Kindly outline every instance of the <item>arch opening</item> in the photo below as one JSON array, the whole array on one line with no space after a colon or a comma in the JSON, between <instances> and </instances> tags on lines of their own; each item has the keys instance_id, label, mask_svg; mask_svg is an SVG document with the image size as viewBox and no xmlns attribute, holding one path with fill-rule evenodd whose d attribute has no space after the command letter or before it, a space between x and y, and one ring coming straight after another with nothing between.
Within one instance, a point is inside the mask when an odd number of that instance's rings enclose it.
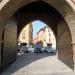
<instances>
[{"instance_id":1,"label":"arch opening","mask_svg":"<svg viewBox=\"0 0 75 75\"><path fill-rule=\"evenodd\" d=\"M54 33L50 27L48 27L49 26L42 21L41 20L36 20L29 23L27 25L24 26L20 32L19 34L18 41L19 43L27 43L29 46L31 42L33 43L31 45L33 44L35 44L40 41L42 42L42 47L46 47L48 43L52 44L52 47L55 46L55 49L56 49L56 39L55 39L55 36ZM46 36L48 36L47 38ZM36 38L37 40L35 40ZM41 33L41 32L43 32ZM28 34L27 34L28 33ZM41 35L40 34L41 34ZM40 35L40 36L39 36ZM26 38L27 37L27 38ZM32 39L32 40L31 39ZM29 42L30 41L30 42Z\"/></svg>"},{"instance_id":2,"label":"arch opening","mask_svg":"<svg viewBox=\"0 0 75 75\"><path fill-rule=\"evenodd\" d=\"M57 42L58 54L58 58L64 62L64 63L68 63L66 64L71 66L69 67L73 68L74 65L70 65L71 64L73 63L73 58L72 60L73 55L72 57L73 53L71 45L72 40L71 35L71 33L69 29L68 25L64 19L60 14L60 13L56 11L58 10L56 10L52 7L49 6L44 3L37 1L39 2L36 2L29 4L25 7L22 8L24 9L20 9L18 14L21 15L21 17L19 16L21 18L25 17L24 16L25 14L25 16L29 21L29 18L31 22L32 21L38 19L39 19L45 22L45 24L46 22L48 26L49 25L52 29L54 32L56 36ZM65 56L67 51L68 51L67 57L63 57ZM25 22L24 20L22 23L22 21L20 23L20 20L19 20L20 24ZM69 54L69 53L71 53L70 57ZM68 37L69 35L69 39L67 39ZM37 10L36 8L37 6ZM63 45L62 43L63 41ZM69 52L68 50L69 48ZM45 12L46 11L48 12ZM23 15L23 17L22 16Z\"/></svg>"}]
</instances>

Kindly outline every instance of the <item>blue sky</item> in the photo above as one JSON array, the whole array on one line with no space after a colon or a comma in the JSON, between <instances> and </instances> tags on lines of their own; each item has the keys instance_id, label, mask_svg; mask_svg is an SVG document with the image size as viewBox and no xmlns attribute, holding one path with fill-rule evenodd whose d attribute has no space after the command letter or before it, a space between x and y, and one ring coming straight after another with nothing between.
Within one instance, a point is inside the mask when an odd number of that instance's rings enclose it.
<instances>
[{"instance_id":1,"label":"blue sky","mask_svg":"<svg viewBox=\"0 0 75 75\"><path fill-rule=\"evenodd\" d=\"M35 37L37 32L42 28L47 25L41 21L37 20L32 22L33 28L33 37Z\"/></svg>"}]
</instances>

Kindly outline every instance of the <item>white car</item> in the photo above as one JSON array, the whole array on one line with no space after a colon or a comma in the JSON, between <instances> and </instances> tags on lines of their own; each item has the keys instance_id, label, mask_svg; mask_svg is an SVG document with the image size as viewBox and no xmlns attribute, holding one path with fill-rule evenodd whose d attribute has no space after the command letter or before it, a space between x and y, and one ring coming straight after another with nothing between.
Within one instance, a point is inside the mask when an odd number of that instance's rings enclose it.
<instances>
[{"instance_id":1,"label":"white car","mask_svg":"<svg viewBox=\"0 0 75 75\"><path fill-rule=\"evenodd\" d=\"M28 51L28 48L26 46L22 46L20 49L20 51L21 51L25 53L29 52Z\"/></svg>"},{"instance_id":2,"label":"white car","mask_svg":"<svg viewBox=\"0 0 75 75\"><path fill-rule=\"evenodd\" d=\"M28 46L28 51L33 52L34 52L34 48L31 47L33 46Z\"/></svg>"}]
</instances>

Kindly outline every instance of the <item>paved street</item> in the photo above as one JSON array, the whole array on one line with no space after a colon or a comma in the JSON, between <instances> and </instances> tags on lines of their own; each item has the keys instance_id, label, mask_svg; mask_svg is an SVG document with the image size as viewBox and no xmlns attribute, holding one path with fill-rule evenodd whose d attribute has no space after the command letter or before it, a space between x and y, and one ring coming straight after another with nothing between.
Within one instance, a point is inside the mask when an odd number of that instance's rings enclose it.
<instances>
[{"instance_id":1,"label":"paved street","mask_svg":"<svg viewBox=\"0 0 75 75\"><path fill-rule=\"evenodd\" d=\"M75 75L72 70L63 63L58 60L56 55L49 54L43 53L19 53L16 61L4 72L3 73L2 75Z\"/></svg>"}]
</instances>

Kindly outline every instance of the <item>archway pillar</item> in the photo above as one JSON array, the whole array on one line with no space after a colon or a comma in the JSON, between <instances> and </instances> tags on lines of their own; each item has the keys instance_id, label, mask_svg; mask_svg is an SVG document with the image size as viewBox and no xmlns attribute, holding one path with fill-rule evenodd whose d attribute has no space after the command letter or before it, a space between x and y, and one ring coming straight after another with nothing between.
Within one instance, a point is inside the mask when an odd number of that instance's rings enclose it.
<instances>
[{"instance_id":1,"label":"archway pillar","mask_svg":"<svg viewBox=\"0 0 75 75\"><path fill-rule=\"evenodd\" d=\"M74 11L72 12L71 10L69 13L68 11L65 17L66 20L70 29L72 40L71 44L73 52L72 58L73 57L74 70L75 72L75 12Z\"/></svg>"},{"instance_id":2,"label":"archway pillar","mask_svg":"<svg viewBox=\"0 0 75 75\"><path fill-rule=\"evenodd\" d=\"M74 68L74 72L75 70L75 43L72 43L73 51L73 56Z\"/></svg>"},{"instance_id":3,"label":"archway pillar","mask_svg":"<svg viewBox=\"0 0 75 75\"><path fill-rule=\"evenodd\" d=\"M71 34L69 28L68 29L67 24L63 19L58 23L57 30L57 44L58 54L58 58L66 64L71 68L74 69L73 55L73 50L71 45L72 41Z\"/></svg>"},{"instance_id":4,"label":"archway pillar","mask_svg":"<svg viewBox=\"0 0 75 75\"><path fill-rule=\"evenodd\" d=\"M0 73L1 71L1 61L2 63L1 59L2 61L1 55L2 50L1 52L2 47L2 43L4 42L2 39L3 32L4 26L1 22L0 24Z\"/></svg>"},{"instance_id":5,"label":"archway pillar","mask_svg":"<svg viewBox=\"0 0 75 75\"><path fill-rule=\"evenodd\" d=\"M6 24L4 28L5 28L4 35L4 39L3 40L4 42L3 47L2 51L3 49L2 53L2 57L1 55L2 58L1 63L1 71L2 71L6 68L16 59L17 51L17 23L12 19L10 19Z\"/></svg>"}]
</instances>

